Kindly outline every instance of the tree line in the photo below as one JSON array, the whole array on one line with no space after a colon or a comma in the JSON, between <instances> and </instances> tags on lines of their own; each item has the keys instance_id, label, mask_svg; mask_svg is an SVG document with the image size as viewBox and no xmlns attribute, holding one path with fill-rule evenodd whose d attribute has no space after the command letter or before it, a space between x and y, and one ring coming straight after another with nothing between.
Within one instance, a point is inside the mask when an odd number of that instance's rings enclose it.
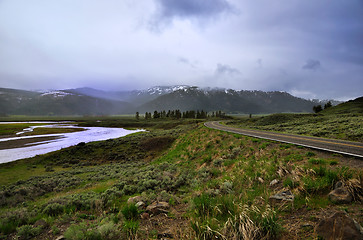
<instances>
[{"instance_id":1,"label":"tree line","mask_svg":"<svg viewBox=\"0 0 363 240\"><path fill-rule=\"evenodd\" d=\"M165 118L174 119L182 119L180 118L187 119L204 119L212 117L218 117L222 118L226 116L224 112L220 111L214 111L209 113L203 110L199 111L191 110L183 112L179 110L157 111L156 110L152 113L150 112L146 112L144 116L145 119L153 119L151 118L158 119L167 119ZM136 119L140 120L140 116L139 112L136 112Z\"/></svg>"},{"instance_id":2,"label":"tree line","mask_svg":"<svg viewBox=\"0 0 363 240\"><path fill-rule=\"evenodd\" d=\"M313 111L316 113L321 112L323 109L323 107L320 105L315 105L317 106L313 106ZM324 105L324 110L325 109L332 107L332 104L330 100L329 102L328 102Z\"/></svg>"}]
</instances>

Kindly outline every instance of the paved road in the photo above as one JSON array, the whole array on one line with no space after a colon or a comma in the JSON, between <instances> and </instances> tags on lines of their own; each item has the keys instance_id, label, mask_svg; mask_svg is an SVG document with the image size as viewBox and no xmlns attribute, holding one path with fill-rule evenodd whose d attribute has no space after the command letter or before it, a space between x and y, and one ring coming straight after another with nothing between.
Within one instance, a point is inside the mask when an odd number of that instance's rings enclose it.
<instances>
[{"instance_id":1,"label":"paved road","mask_svg":"<svg viewBox=\"0 0 363 240\"><path fill-rule=\"evenodd\" d=\"M217 121L211 121L204 124L207 127L220 130L254 137L272 140L281 142L290 143L303 146L322 150L344 154L361 158L363 158L363 143L358 142L354 142L339 140L305 136L265 131L245 129L233 127L226 126L221 124Z\"/></svg>"}]
</instances>

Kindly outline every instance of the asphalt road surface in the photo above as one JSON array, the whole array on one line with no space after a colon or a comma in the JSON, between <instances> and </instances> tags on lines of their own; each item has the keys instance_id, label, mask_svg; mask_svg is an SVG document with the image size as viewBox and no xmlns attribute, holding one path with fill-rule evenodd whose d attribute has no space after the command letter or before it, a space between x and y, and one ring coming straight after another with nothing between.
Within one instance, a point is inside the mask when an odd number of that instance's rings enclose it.
<instances>
[{"instance_id":1,"label":"asphalt road surface","mask_svg":"<svg viewBox=\"0 0 363 240\"><path fill-rule=\"evenodd\" d=\"M260 138L298 145L321 150L343 154L363 158L363 143L332 139L305 136L273 132L264 131L258 130L245 129L233 127L226 126L221 124L217 121L213 121L207 122L204 125L209 128L216 129L239 134Z\"/></svg>"}]
</instances>

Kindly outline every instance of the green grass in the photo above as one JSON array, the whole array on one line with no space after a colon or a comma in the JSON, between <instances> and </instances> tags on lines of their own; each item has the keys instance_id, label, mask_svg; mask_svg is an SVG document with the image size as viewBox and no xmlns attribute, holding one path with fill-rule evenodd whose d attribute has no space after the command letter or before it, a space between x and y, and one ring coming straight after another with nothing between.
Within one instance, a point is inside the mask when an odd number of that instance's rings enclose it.
<instances>
[{"instance_id":1,"label":"green grass","mask_svg":"<svg viewBox=\"0 0 363 240\"><path fill-rule=\"evenodd\" d=\"M325 165L327 163L325 159L317 158L312 158L307 161L311 164L320 165Z\"/></svg>"},{"instance_id":2,"label":"green grass","mask_svg":"<svg viewBox=\"0 0 363 240\"><path fill-rule=\"evenodd\" d=\"M13 123L9 124L0 124L0 136L9 135L14 135L18 132L21 132L23 129L28 128L31 126L36 126L43 125L45 124L33 123L35 124L27 123Z\"/></svg>"},{"instance_id":3,"label":"green grass","mask_svg":"<svg viewBox=\"0 0 363 240\"><path fill-rule=\"evenodd\" d=\"M21 160L16 162L1 164L0 167L0 186L1 186L16 182L20 180L25 180L30 178L30 177L43 175L48 174L48 171L47 173L43 164L36 164L25 160ZM60 166L55 166L53 168L55 172L61 171L65 170Z\"/></svg>"},{"instance_id":4,"label":"green grass","mask_svg":"<svg viewBox=\"0 0 363 240\"><path fill-rule=\"evenodd\" d=\"M122 213L126 220L137 220L139 217L139 213L138 208L134 205L136 204L127 204L129 205L125 205L121 210Z\"/></svg>"},{"instance_id":5,"label":"green grass","mask_svg":"<svg viewBox=\"0 0 363 240\"><path fill-rule=\"evenodd\" d=\"M274 114L266 116L253 118L254 119L245 118L241 118L238 120L229 121L228 125L233 125L239 127L249 128L262 130L273 131L296 134L321 137L328 138L332 138L355 141L363 142L363 113L347 113L345 114L318 114L320 115L312 114Z\"/></svg>"},{"instance_id":6,"label":"green grass","mask_svg":"<svg viewBox=\"0 0 363 240\"><path fill-rule=\"evenodd\" d=\"M46 220L55 229L66 225L70 227L62 235L76 238L113 239L107 236L116 236L120 239L132 238L146 239L158 236L153 227L146 229L143 221L139 221L139 210L133 205L127 205L127 201L130 196L141 196L143 202L149 204L157 200L168 202L177 210L181 208L185 211L181 219L174 211L169 212L168 223L175 220L189 222L184 230L188 232L190 238L222 238L231 239L241 233L239 229L245 228L257 233L259 238L274 239L283 234L281 227L283 219L301 208L305 208L309 211L335 206L325 197L337 180L359 178L359 170L329 164L333 161L327 157L316 157L307 150L290 145L208 129L194 122L185 123L160 121L147 132L122 138L88 144L83 147L72 147L43 156L7 164L0 165L0 237L14 233L24 225L21 235L32 234L27 226L31 226L39 219ZM278 207L269 206L269 197L275 193L276 189L268 185L274 179L278 179L283 186L292 189L295 195L294 209L278 211ZM55 172L45 172L46 166L51 166ZM164 126L178 125L171 129L161 128L159 124ZM112 119L106 125L114 125L119 124ZM49 229L43 229L40 235L48 233Z\"/></svg>"},{"instance_id":7,"label":"green grass","mask_svg":"<svg viewBox=\"0 0 363 240\"><path fill-rule=\"evenodd\" d=\"M339 114L350 114L354 113L357 114L361 114L363 111L363 97L361 97L354 100L351 100L347 102L340 104L334 107L329 108L324 110L322 113L326 115Z\"/></svg>"}]
</instances>

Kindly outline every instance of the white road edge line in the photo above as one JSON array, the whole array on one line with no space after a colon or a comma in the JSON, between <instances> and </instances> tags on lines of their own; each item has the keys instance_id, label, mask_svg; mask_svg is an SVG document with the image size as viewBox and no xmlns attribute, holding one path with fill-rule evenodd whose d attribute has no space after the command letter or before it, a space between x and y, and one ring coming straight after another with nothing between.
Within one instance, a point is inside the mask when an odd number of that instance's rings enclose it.
<instances>
[{"instance_id":1,"label":"white road edge line","mask_svg":"<svg viewBox=\"0 0 363 240\"><path fill-rule=\"evenodd\" d=\"M351 156L363 158L363 155L361 155L345 152L329 149L313 146L297 143L295 143L287 141L270 138L263 137L250 134L241 133L236 131L230 130L223 130L216 128L206 126L206 123L204 123L204 126L210 128L217 130L224 131L225 131L242 135L244 135L258 138L263 139L271 140L280 142L292 144L306 147L320 150L337 153Z\"/></svg>"}]
</instances>

